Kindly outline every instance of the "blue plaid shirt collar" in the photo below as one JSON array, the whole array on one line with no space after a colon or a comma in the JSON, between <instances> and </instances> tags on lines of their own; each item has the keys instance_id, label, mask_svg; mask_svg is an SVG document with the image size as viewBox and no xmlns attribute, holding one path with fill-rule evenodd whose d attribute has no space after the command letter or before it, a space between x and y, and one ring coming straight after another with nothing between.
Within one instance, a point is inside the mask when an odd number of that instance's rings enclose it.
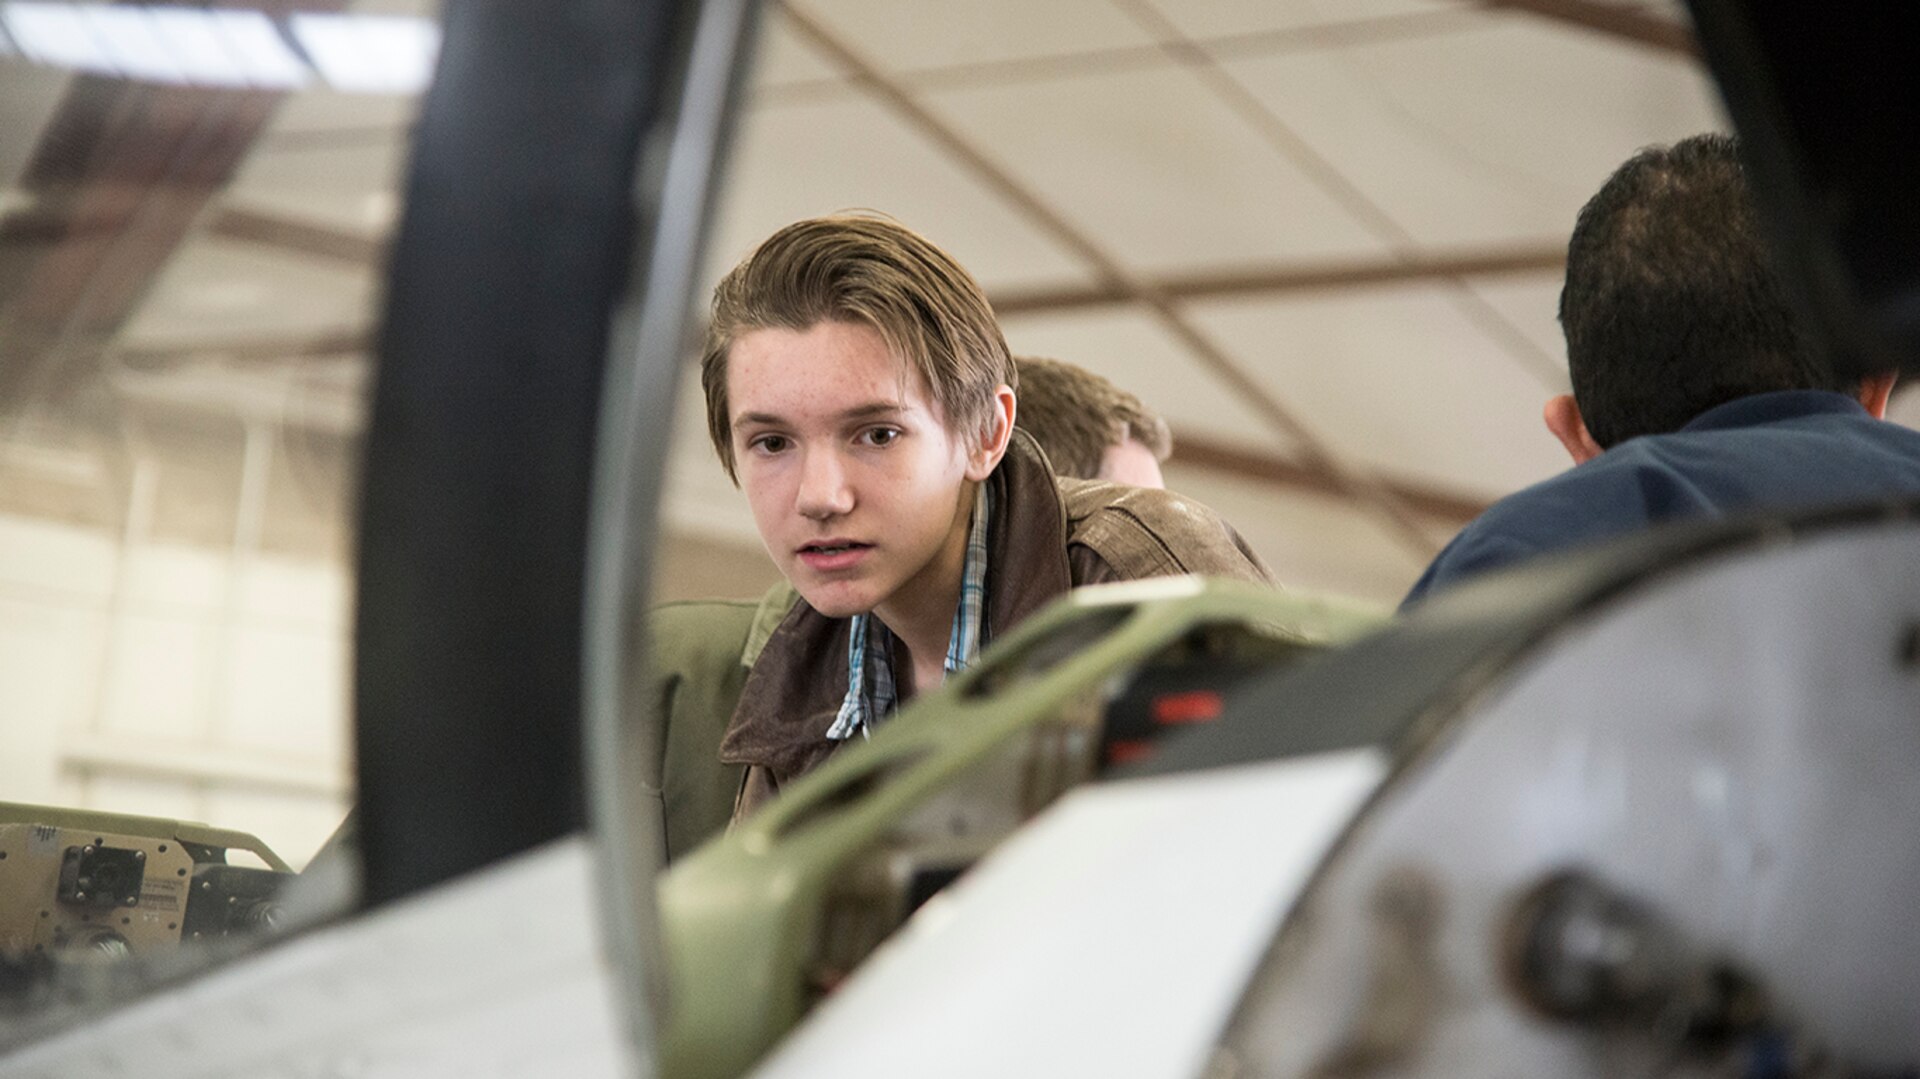
<instances>
[{"instance_id":1,"label":"blue plaid shirt collar","mask_svg":"<svg viewBox=\"0 0 1920 1079\"><path fill-rule=\"evenodd\" d=\"M847 740L857 733L864 738L897 708L898 697L891 656L892 633L870 614L855 615L850 622L848 690L835 720L827 732L828 739ZM961 590L943 668L949 676L972 665L984 643L988 524L991 502L988 483L981 483L977 490L963 568Z\"/></svg>"}]
</instances>

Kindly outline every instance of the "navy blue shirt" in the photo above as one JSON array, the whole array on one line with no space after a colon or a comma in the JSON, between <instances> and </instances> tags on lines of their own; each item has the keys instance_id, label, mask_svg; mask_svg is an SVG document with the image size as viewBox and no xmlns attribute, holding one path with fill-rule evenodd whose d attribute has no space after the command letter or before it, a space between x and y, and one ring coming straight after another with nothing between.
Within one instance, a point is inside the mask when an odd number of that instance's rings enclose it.
<instances>
[{"instance_id":1,"label":"navy blue shirt","mask_svg":"<svg viewBox=\"0 0 1920 1079\"><path fill-rule=\"evenodd\" d=\"M1872 418L1857 400L1837 392L1788 391L1747 396L1706 411L1675 433L1630 438L1573 469L1502 499L1469 525L1442 550L1403 601L1404 608L1437 588L1541 554L1592 543L1672 520L1718 516L1761 507L1790 508L1920 494L1920 431Z\"/></svg>"}]
</instances>

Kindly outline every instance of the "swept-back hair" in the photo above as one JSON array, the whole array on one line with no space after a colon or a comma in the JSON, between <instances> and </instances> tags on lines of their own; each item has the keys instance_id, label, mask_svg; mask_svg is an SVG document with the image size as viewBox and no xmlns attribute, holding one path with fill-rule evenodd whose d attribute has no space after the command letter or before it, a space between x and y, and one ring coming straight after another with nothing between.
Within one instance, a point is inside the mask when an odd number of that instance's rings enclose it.
<instances>
[{"instance_id":1,"label":"swept-back hair","mask_svg":"<svg viewBox=\"0 0 1920 1079\"><path fill-rule=\"evenodd\" d=\"M864 324L878 332L895 358L923 378L944 422L955 434L988 434L994 393L999 385L1018 383L1003 335L981 287L949 254L894 220L879 215L845 214L803 220L780 229L726 275L715 290L701 365L709 432L726 473L737 482L727 388L728 352L742 334L770 327L802 331L827 321Z\"/></svg>"}]
</instances>

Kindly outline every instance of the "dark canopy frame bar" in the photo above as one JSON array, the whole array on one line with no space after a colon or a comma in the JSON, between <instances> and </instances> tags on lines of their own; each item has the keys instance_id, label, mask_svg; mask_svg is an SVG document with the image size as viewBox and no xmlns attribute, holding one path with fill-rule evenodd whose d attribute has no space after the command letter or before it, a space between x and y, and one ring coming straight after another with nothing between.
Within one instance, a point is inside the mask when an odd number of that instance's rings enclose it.
<instances>
[{"instance_id":1,"label":"dark canopy frame bar","mask_svg":"<svg viewBox=\"0 0 1920 1079\"><path fill-rule=\"evenodd\" d=\"M1920 119L1920 56L1900 6L1851 5L1842 10L1814 9L1785 0L1688 0L1701 44L1742 142L1742 149L1783 276L1811 333L1843 371L1859 374L1894 369L1920 375L1920 204L1912 195L1920 183L1920 156L1913 149L1913 134Z\"/></svg>"},{"instance_id":2,"label":"dark canopy frame bar","mask_svg":"<svg viewBox=\"0 0 1920 1079\"><path fill-rule=\"evenodd\" d=\"M623 971L636 1034L647 1025L653 831L638 769L649 726L628 704L662 473L698 258L754 14L753 0L587 0L556 6L509 0L452 0L447 7L440 66L423 108L391 270L363 477L354 683L364 904L385 904L592 825L608 932Z\"/></svg>"}]
</instances>

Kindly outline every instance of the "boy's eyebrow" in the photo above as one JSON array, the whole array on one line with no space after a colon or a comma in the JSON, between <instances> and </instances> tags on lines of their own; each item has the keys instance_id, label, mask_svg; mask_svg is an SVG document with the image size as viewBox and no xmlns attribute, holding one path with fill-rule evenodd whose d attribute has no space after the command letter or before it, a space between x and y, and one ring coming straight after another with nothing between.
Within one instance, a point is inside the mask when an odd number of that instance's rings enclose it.
<instances>
[{"instance_id":1,"label":"boy's eyebrow","mask_svg":"<svg viewBox=\"0 0 1920 1079\"><path fill-rule=\"evenodd\" d=\"M874 401L851 407L840 412L838 417L843 421L852 421L897 415L908 410L901 402ZM737 425L783 426L788 421L775 414L758 411L741 413L733 422Z\"/></svg>"},{"instance_id":2,"label":"boy's eyebrow","mask_svg":"<svg viewBox=\"0 0 1920 1079\"><path fill-rule=\"evenodd\" d=\"M854 420L899 414L906 411L906 406L898 402L876 401L857 406L843 411L841 415L843 419Z\"/></svg>"}]
</instances>

